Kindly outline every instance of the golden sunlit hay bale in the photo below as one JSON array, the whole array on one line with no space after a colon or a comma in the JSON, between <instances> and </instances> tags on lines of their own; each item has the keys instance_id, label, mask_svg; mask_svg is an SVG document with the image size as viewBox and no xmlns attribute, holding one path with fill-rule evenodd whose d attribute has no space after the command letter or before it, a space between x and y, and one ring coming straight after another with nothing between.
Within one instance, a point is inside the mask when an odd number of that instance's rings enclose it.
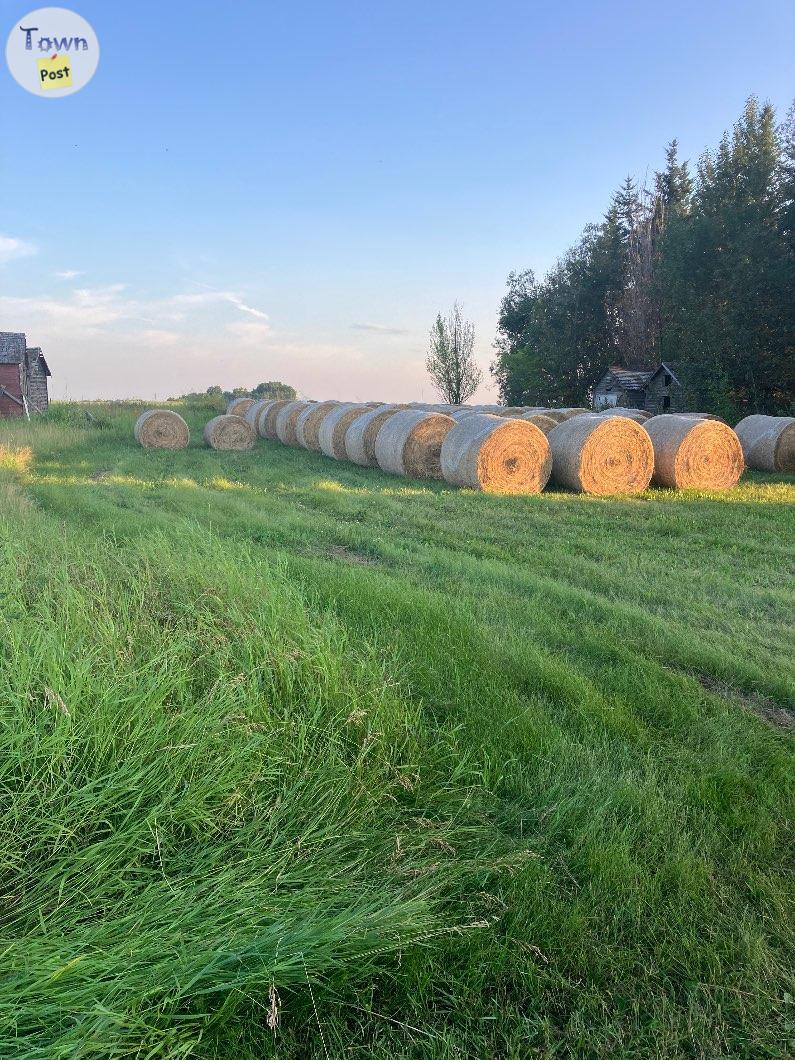
<instances>
[{"instance_id":1,"label":"golden sunlit hay bale","mask_svg":"<svg viewBox=\"0 0 795 1060\"><path fill-rule=\"evenodd\" d=\"M540 492L546 484L551 473L552 457L547 438L537 426L522 418L497 417L487 414L477 414L458 421L445 435L441 449L441 468L444 479L454 485L496 493L527 494Z\"/></svg>"},{"instance_id":2,"label":"golden sunlit hay bale","mask_svg":"<svg viewBox=\"0 0 795 1060\"><path fill-rule=\"evenodd\" d=\"M294 447L298 445L296 435L297 421L301 412L313 403L301 400L289 402L280 410L276 418L276 436L283 445Z\"/></svg>"},{"instance_id":3,"label":"golden sunlit hay bale","mask_svg":"<svg viewBox=\"0 0 795 1060\"><path fill-rule=\"evenodd\" d=\"M368 405L358 404L353 405L335 410L325 418L321 427L321 447L326 454L338 460L347 460L346 437L349 428L361 417L372 411L372 407Z\"/></svg>"},{"instance_id":4,"label":"golden sunlit hay bale","mask_svg":"<svg viewBox=\"0 0 795 1060\"><path fill-rule=\"evenodd\" d=\"M340 402L333 400L328 400L310 405L302 411L298 418L296 426L296 438L299 446L311 451L320 451L318 436L320 425L326 414L338 406Z\"/></svg>"},{"instance_id":5,"label":"golden sunlit hay bale","mask_svg":"<svg viewBox=\"0 0 795 1060\"><path fill-rule=\"evenodd\" d=\"M245 413L244 417L249 424L254 428L255 433L259 434L259 417L264 414L271 403L271 399L262 399L254 402Z\"/></svg>"},{"instance_id":6,"label":"golden sunlit hay bale","mask_svg":"<svg viewBox=\"0 0 795 1060\"><path fill-rule=\"evenodd\" d=\"M441 478L441 448L444 438L456 421L444 414L419 410L403 410L390 417L379 429L375 443L375 454L378 465L385 472L417 478Z\"/></svg>"},{"instance_id":7,"label":"golden sunlit hay bale","mask_svg":"<svg viewBox=\"0 0 795 1060\"><path fill-rule=\"evenodd\" d=\"M620 493L635 493L646 489L651 481L654 465L654 452L650 437L642 426L629 419L591 414L572 417L558 424L550 433L548 438L553 457L552 477L556 483L581 492L603 496Z\"/></svg>"},{"instance_id":8,"label":"golden sunlit hay bale","mask_svg":"<svg viewBox=\"0 0 795 1060\"><path fill-rule=\"evenodd\" d=\"M291 403L291 399L278 399L271 402L264 414L259 420L258 429L260 436L270 440L277 440L276 423L280 411L287 405Z\"/></svg>"},{"instance_id":9,"label":"golden sunlit hay bale","mask_svg":"<svg viewBox=\"0 0 795 1060\"><path fill-rule=\"evenodd\" d=\"M533 412L529 412L520 417L524 421L532 423L537 427L546 435L558 424L558 421L543 413Z\"/></svg>"},{"instance_id":10,"label":"golden sunlit hay bale","mask_svg":"<svg viewBox=\"0 0 795 1060\"><path fill-rule=\"evenodd\" d=\"M206 424L203 434L205 443L212 448L218 450L247 450L254 447L256 440L256 434L254 428L241 416L230 414L216 416Z\"/></svg>"},{"instance_id":11,"label":"golden sunlit hay bale","mask_svg":"<svg viewBox=\"0 0 795 1060\"><path fill-rule=\"evenodd\" d=\"M184 419L176 411L165 409L155 409L144 412L137 420L134 426L134 436L136 441L145 448L156 448L174 450L180 450L186 448L189 442L189 429Z\"/></svg>"},{"instance_id":12,"label":"golden sunlit hay bale","mask_svg":"<svg viewBox=\"0 0 795 1060\"><path fill-rule=\"evenodd\" d=\"M757 470L795 473L795 417L779 416L751 415L740 421L735 427L735 431L740 441L747 466Z\"/></svg>"},{"instance_id":13,"label":"golden sunlit hay bale","mask_svg":"<svg viewBox=\"0 0 795 1060\"><path fill-rule=\"evenodd\" d=\"M600 411L600 415L612 415L631 419L639 423L643 423L652 418L652 414L644 410L618 407L606 409Z\"/></svg>"},{"instance_id":14,"label":"golden sunlit hay bale","mask_svg":"<svg viewBox=\"0 0 795 1060\"><path fill-rule=\"evenodd\" d=\"M375 452L375 444L378 433L382 425L398 412L407 409L406 405L396 404L377 407L354 420L346 432L345 441L345 450L347 459L361 466L376 467L377 463Z\"/></svg>"},{"instance_id":15,"label":"golden sunlit hay bale","mask_svg":"<svg viewBox=\"0 0 795 1060\"><path fill-rule=\"evenodd\" d=\"M711 419L666 414L651 418L644 425L654 447L654 468L653 481L658 484L680 489L727 489L736 485L743 471L744 463L741 445L734 431L726 425Z\"/></svg>"},{"instance_id":16,"label":"golden sunlit hay bale","mask_svg":"<svg viewBox=\"0 0 795 1060\"><path fill-rule=\"evenodd\" d=\"M245 416L245 414L251 406L255 403L255 399L247 397L240 397L232 400L227 407L226 415L230 415Z\"/></svg>"}]
</instances>

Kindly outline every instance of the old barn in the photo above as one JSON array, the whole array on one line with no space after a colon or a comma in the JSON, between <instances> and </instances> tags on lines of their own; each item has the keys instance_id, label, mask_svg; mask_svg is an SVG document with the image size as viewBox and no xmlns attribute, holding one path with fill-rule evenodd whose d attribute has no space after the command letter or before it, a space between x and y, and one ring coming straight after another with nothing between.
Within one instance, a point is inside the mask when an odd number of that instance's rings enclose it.
<instances>
[{"instance_id":1,"label":"old barn","mask_svg":"<svg viewBox=\"0 0 795 1060\"><path fill-rule=\"evenodd\" d=\"M22 416L45 412L48 407L48 378L51 373L40 348L28 348L25 333L0 332L0 417Z\"/></svg>"},{"instance_id":2,"label":"old barn","mask_svg":"<svg viewBox=\"0 0 795 1060\"><path fill-rule=\"evenodd\" d=\"M655 414L678 411L682 409L682 386L671 364L662 363L654 369L636 369L619 366L610 366L593 389L592 407L596 410L605 410L612 407L635 408Z\"/></svg>"}]
</instances>

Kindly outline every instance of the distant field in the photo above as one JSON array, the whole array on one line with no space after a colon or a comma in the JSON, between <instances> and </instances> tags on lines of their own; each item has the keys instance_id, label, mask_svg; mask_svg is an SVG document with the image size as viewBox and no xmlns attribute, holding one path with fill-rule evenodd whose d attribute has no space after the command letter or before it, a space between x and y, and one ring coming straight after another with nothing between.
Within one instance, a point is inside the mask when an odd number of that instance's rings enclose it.
<instances>
[{"instance_id":1,"label":"distant field","mask_svg":"<svg viewBox=\"0 0 795 1060\"><path fill-rule=\"evenodd\" d=\"M590 499L551 490L538 497L499 498L389 476L261 441L252 453L217 453L200 445L207 409L182 409L194 432L190 449L177 453L142 451L131 440L135 408L57 406L43 422L0 421L1 668L0 673L0 1057L337 1058L784 1058L795 1048L792 898L793 721L795 706L795 477L751 475L725 497L654 490L633 499Z\"/></svg>"}]
</instances>

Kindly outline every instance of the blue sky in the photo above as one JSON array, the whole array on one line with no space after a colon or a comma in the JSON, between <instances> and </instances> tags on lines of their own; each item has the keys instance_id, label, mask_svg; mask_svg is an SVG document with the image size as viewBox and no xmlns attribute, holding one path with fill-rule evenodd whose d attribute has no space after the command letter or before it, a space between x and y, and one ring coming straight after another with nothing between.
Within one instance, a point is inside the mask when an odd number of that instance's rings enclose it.
<instances>
[{"instance_id":1,"label":"blue sky","mask_svg":"<svg viewBox=\"0 0 795 1060\"><path fill-rule=\"evenodd\" d=\"M280 377L311 397L420 399L432 396L423 365L427 334L436 312L458 299L476 326L478 359L487 367L507 272L529 266L541 275L603 209L627 172L642 180L661 164L665 143L678 136L683 156L694 159L737 119L750 92L776 105L782 118L794 95L795 5L786 2L628 4L468 2L294 3L83 2L69 5L92 24L102 46L99 70L85 90L63 99L45 100L22 91L3 64L0 80L0 330L22 330L49 355L57 397L164 396L217 383L229 387ZM2 41L34 4L0 2Z\"/></svg>"}]
</instances>

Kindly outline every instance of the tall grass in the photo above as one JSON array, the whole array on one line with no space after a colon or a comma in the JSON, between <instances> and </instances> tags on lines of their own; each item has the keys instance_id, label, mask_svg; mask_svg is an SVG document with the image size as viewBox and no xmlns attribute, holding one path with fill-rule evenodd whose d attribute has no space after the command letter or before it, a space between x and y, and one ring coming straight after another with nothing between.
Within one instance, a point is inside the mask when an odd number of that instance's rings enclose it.
<instances>
[{"instance_id":1,"label":"tall grass","mask_svg":"<svg viewBox=\"0 0 795 1060\"><path fill-rule=\"evenodd\" d=\"M0 461L1 597L0 755L0 1056L413 1057L784 1057L790 1040L792 744L786 730L793 702L792 557L793 483L756 476L728 498L651 492L638 499L605 503L561 494L503 499L402 481L265 443L245 454L143 452L130 439L136 408L115 407L102 430L71 415L30 424L0 424L1 452L30 454ZM196 436L202 409L186 410Z\"/></svg>"}]
</instances>

